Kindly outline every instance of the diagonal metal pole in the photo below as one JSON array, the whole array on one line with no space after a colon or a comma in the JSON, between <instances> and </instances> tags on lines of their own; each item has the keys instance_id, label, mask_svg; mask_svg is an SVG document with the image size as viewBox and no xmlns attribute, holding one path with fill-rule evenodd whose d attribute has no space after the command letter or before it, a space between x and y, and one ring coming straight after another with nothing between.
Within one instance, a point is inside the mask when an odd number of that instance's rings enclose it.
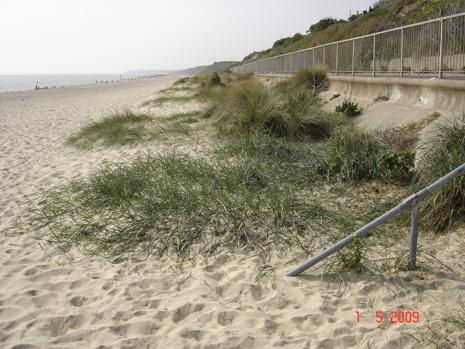
<instances>
[{"instance_id":1,"label":"diagonal metal pole","mask_svg":"<svg viewBox=\"0 0 465 349\"><path fill-rule=\"evenodd\" d=\"M433 192L457 177L465 173L465 164L463 164L457 168L430 185L403 200L400 204L383 214L358 230L353 234L346 237L317 255L308 260L295 269L288 273L287 276L297 276L307 269L313 266L352 242L355 236L362 237L366 235L378 226L393 217L399 213L404 211L414 205L414 212L412 215L412 222L416 222L416 228L412 229L412 233L415 230L415 234L412 234L411 246L414 244L414 251L411 250L410 258L414 256L412 252L416 252L416 240L418 224L418 212L415 212L419 203Z\"/></svg>"}]
</instances>

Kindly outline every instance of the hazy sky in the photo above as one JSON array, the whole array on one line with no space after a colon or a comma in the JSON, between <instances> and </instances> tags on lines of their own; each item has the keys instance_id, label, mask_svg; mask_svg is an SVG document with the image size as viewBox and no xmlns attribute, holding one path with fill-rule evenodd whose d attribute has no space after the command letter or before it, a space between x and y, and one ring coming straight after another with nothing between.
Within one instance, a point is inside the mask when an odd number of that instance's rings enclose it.
<instances>
[{"instance_id":1,"label":"hazy sky","mask_svg":"<svg viewBox=\"0 0 465 349\"><path fill-rule=\"evenodd\" d=\"M221 60L239 60L252 51L268 48L278 39L299 32L304 33L311 24L326 16L347 18L350 12L366 9L375 0L150 0L0 0L0 74L101 73L116 73L139 69L175 69L207 64Z\"/></svg>"}]
</instances>

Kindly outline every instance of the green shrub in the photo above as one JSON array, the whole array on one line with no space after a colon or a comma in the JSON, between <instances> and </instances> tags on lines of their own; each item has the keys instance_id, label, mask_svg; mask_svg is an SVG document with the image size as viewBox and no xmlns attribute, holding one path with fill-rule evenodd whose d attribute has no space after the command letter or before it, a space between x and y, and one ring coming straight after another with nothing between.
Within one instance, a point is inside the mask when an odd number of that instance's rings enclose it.
<instances>
[{"instance_id":1,"label":"green shrub","mask_svg":"<svg viewBox=\"0 0 465 349\"><path fill-rule=\"evenodd\" d=\"M307 31L310 33L314 33L323 31L330 27L332 25L347 22L344 20L340 20L333 18L328 17L322 19L316 23L310 26L309 30Z\"/></svg>"},{"instance_id":2,"label":"green shrub","mask_svg":"<svg viewBox=\"0 0 465 349\"><path fill-rule=\"evenodd\" d=\"M218 73L214 72L215 73L212 73L209 83L210 88L211 87L220 86L224 86L223 82L222 84L221 78Z\"/></svg>"},{"instance_id":3,"label":"green shrub","mask_svg":"<svg viewBox=\"0 0 465 349\"><path fill-rule=\"evenodd\" d=\"M391 145L384 143L379 134L361 131L350 125L338 128L328 142L328 152L326 158L324 158L319 170L329 176L334 176L343 181L356 181L376 179L397 180L395 181L407 182L411 181L414 165L414 152L407 150L398 153Z\"/></svg>"},{"instance_id":4,"label":"green shrub","mask_svg":"<svg viewBox=\"0 0 465 349\"><path fill-rule=\"evenodd\" d=\"M338 105L335 110L338 113L340 113L351 117L356 116L361 114L362 110L363 109L359 108L358 104L350 100L345 100L342 104Z\"/></svg>"},{"instance_id":5,"label":"green shrub","mask_svg":"<svg viewBox=\"0 0 465 349\"><path fill-rule=\"evenodd\" d=\"M273 48L278 48L276 47L283 46L284 44L288 44L291 39L290 37L285 37L287 38L283 38L278 40L273 44Z\"/></svg>"},{"instance_id":6,"label":"green shrub","mask_svg":"<svg viewBox=\"0 0 465 349\"><path fill-rule=\"evenodd\" d=\"M427 149L421 159L419 166L419 172L415 189L418 190L432 183L461 165L465 163L465 116L462 120L448 123L438 126L437 133L431 143L427 145ZM456 221L465 219L465 176L462 175L429 196L425 201L422 216L422 222L429 228L437 232L449 229Z\"/></svg>"}]
</instances>

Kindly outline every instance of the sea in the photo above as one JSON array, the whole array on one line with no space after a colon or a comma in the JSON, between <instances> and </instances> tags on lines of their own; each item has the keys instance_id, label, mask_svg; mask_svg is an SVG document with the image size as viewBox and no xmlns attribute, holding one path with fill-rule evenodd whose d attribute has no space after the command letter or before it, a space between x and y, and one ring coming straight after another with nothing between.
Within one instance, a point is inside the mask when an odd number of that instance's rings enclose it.
<instances>
[{"instance_id":1,"label":"sea","mask_svg":"<svg viewBox=\"0 0 465 349\"><path fill-rule=\"evenodd\" d=\"M122 74L87 74L85 75L0 75L0 93L33 90L37 88L41 89L56 88L73 85L79 85L114 82L124 79L133 79L134 76L129 77Z\"/></svg>"}]
</instances>

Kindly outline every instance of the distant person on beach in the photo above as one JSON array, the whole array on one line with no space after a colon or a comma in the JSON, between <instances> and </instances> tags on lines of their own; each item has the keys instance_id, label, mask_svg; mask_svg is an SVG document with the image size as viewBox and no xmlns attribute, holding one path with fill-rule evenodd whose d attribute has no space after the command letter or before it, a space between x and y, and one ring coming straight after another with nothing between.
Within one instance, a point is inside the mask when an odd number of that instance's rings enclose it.
<instances>
[{"instance_id":1,"label":"distant person on beach","mask_svg":"<svg viewBox=\"0 0 465 349\"><path fill-rule=\"evenodd\" d=\"M39 90L38 81L36 81L35 90Z\"/></svg>"}]
</instances>

